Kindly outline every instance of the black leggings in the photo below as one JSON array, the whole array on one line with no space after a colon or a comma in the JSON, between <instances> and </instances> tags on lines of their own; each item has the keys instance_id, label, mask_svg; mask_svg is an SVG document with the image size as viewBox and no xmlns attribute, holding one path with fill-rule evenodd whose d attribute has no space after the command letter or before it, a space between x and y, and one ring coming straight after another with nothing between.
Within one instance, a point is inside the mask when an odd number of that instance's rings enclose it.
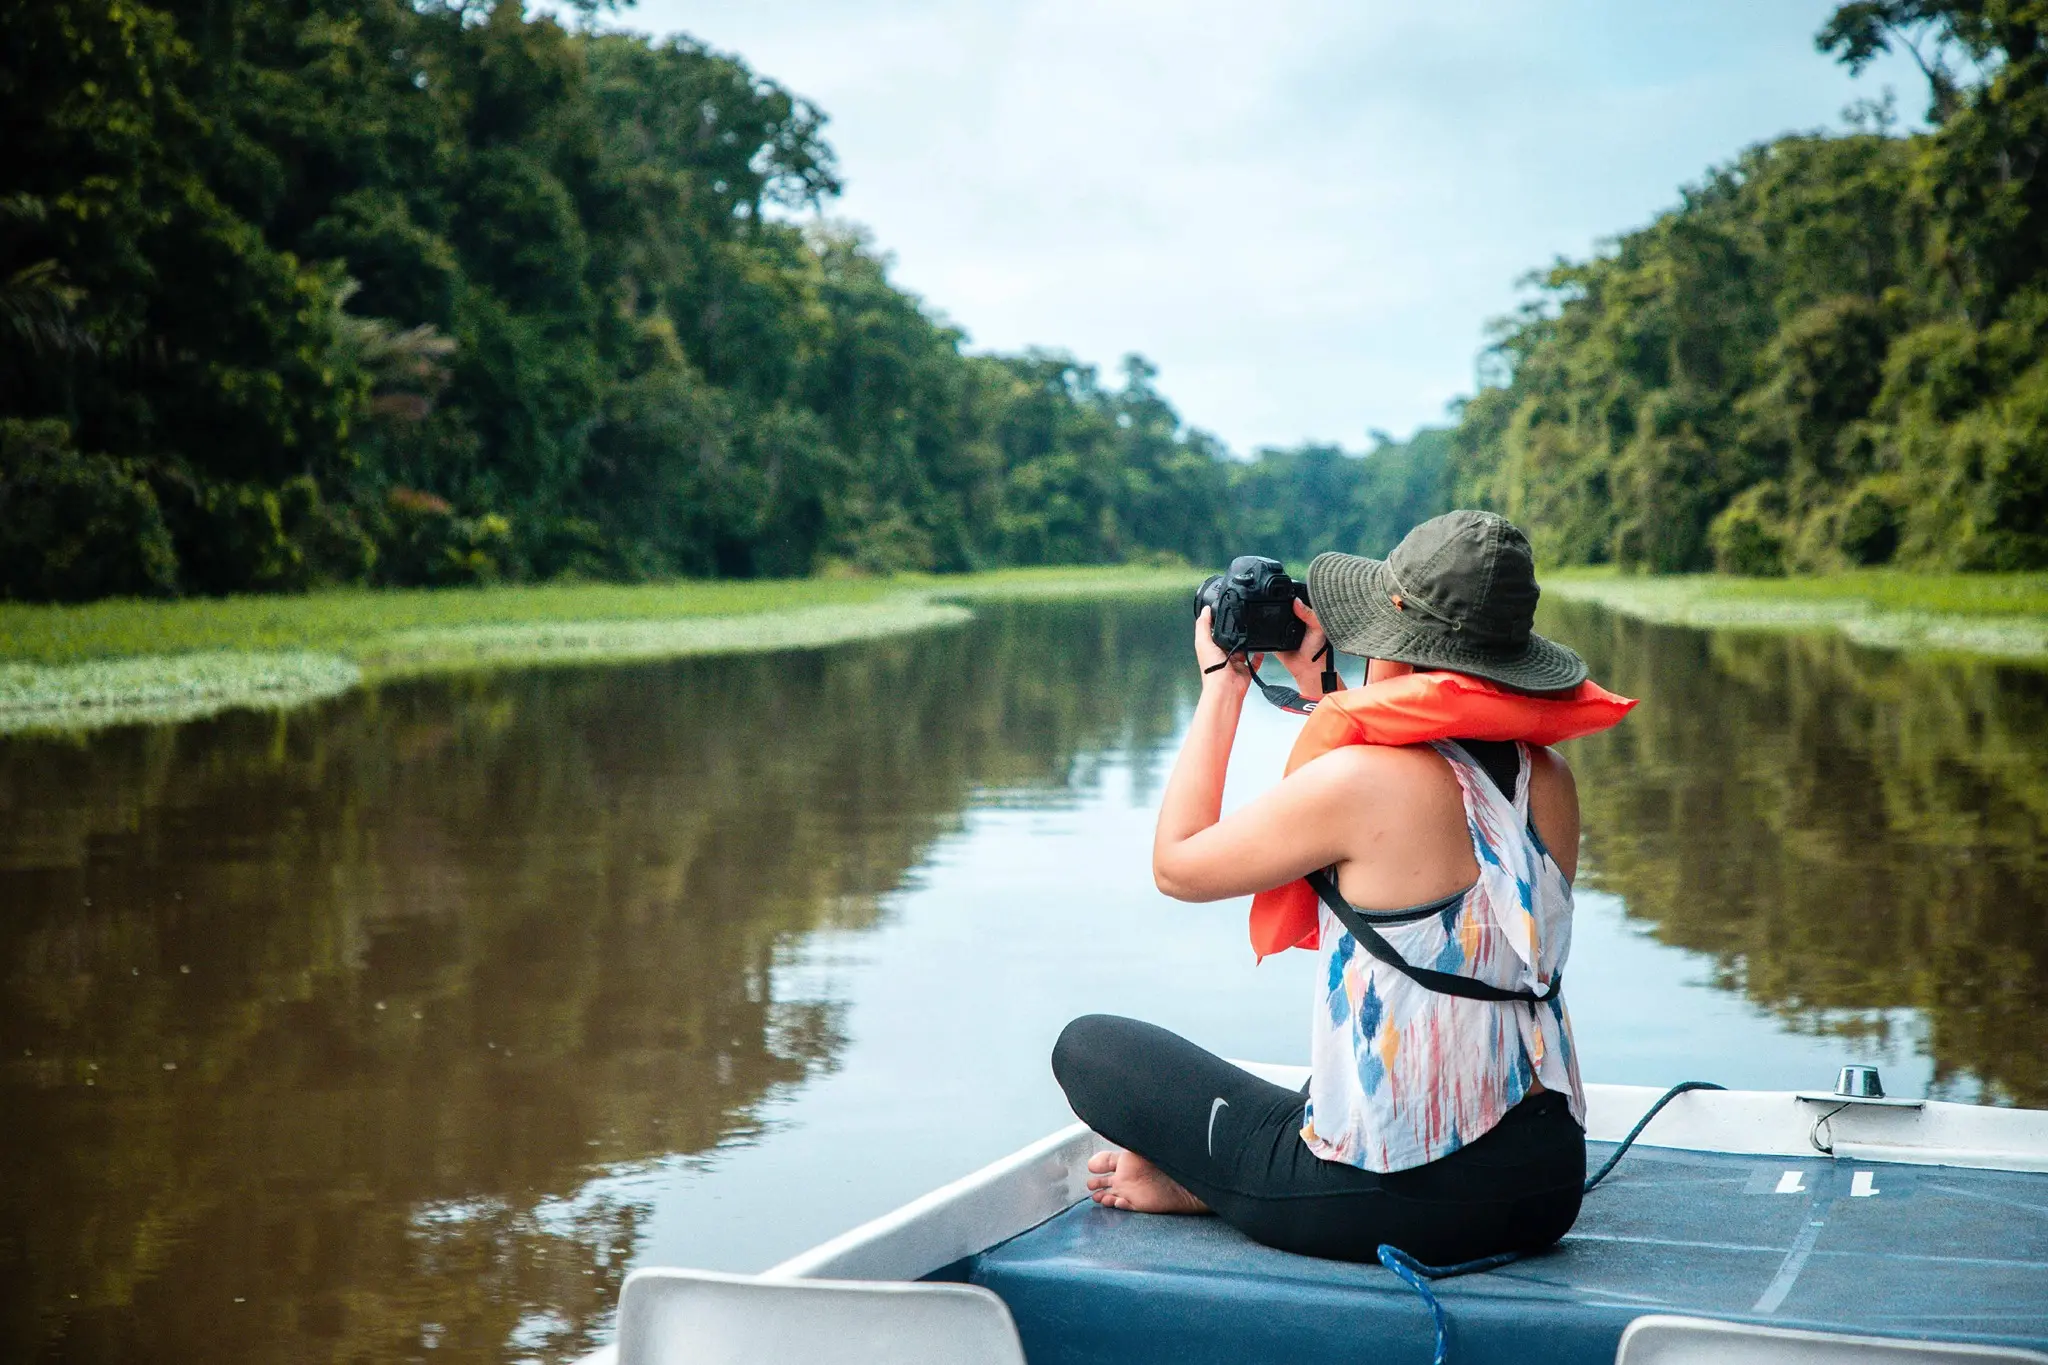
<instances>
[{"instance_id":1,"label":"black leggings","mask_svg":"<svg viewBox=\"0 0 2048 1365\"><path fill-rule=\"evenodd\" d=\"M1209 1206L1223 1220L1265 1245L1319 1257L1371 1262L1380 1243L1391 1243L1428 1264L1448 1264L1502 1252L1539 1250L1561 1238L1577 1217L1585 1171L1584 1135L1562 1095L1546 1091L1521 1101L1491 1131L1443 1159L1386 1175L1316 1157L1301 1138L1305 1096L1257 1078L1164 1029L1127 1018L1090 1014L1067 1025L1053 1051L1052 1067L1076 1114L1101 1136L1147 1158Z\"/></svg>"}]
</instances>

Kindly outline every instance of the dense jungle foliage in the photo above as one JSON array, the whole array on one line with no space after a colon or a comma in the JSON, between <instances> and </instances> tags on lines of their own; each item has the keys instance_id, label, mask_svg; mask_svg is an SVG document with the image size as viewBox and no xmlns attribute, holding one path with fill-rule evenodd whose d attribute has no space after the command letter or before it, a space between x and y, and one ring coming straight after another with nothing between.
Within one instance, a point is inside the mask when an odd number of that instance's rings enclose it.
<instances>
[{"instance_id":1,"label":"dense jungle foliage","mask_svg":"<svg viewBox=\"0 0 2048 1365\"><path fill-rule=\"evenodd\" d=\"M1885 50L1909 50L1930 78L1929 132L1894 137L1889 99L1860 109L1861 132L1788 137L1754 148L1685 193L1681 204L1593 261L1560 263L1539 278L1539 298L1500 327L1497 350L1506 381L1468 402L1455 438L1456 493L1514 516L1551 561L1765 574L1887 563L1972 570L2048 566L2048 95L2048 5L2039 0L1881 0L1840 5L1817 42L1856 70Z\"/></svg>"},{"instance_id":2,"label":"dense jungle foliage","mask_svg":"<svg viewBox=\"0 0 2048 1365\"><path fill-rule=\"evenodd\" d=\"M29 599L279 590L336 582L431 584L512 578L802 575L837 562L872 571L1226 556L1233 543L1232 462L1214 439L1184 428L1135 356L1114 386L1064 355L966 356L961 332L888 281L885 259L859 231L804 214L838 189L819 110L696 41L574 31L511 0L8 0L3 98L13 146L0 200L0 596ZM1293 465L1283 457L1256 489L1286 494ZM1326 483L1328 452L1303 457Z\"/></svg>"},{"instance_id":3,"label":"dense jungle foliage","mask_svg":"<svg viewBox=\"0 0 2048 1365\"><path fill-rule=\"evenodd\" d=\"M839 187L821 111L697 41L581 31L502 0L0 0L0 97L11 139L0 187L0 597L39 600L515 579L781 575L1180 558L1210 564L1244 548L1295 556L1330 547L1384 551L1410 523L1459 501L1499 507L1526 525L1549 560L1765 573L1884 562L1974 568L2048 565L2048 172L2048 4L2041 0L1890 0L1842 5L1819 40L1852 66L1908 42L1931 76L1931 132L1894 137L1881 107L1856 134L1795 136L1749 151L1597 260L1559 264L1496 340L1502 380L1463 406L1458 427L1363 455L1318 445L1241 460L1180 420L1136 355L1113 382L1058 352L970 356L961 330L888 279L887 258L859 230L813 214Z\"/></svg>"}]
</instances>

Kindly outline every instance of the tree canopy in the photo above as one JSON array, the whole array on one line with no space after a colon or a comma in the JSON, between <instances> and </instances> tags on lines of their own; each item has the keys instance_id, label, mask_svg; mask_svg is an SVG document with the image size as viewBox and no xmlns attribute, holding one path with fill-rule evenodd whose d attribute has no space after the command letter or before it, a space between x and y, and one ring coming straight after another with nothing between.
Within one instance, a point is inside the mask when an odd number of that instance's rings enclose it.
<instances>
[{"instance_id":1,"label":"tree canopy","mask_svg":"<svg viewBox=\"0 0 2048 1365\"><path fill-rule=\"evenodd\" d=\"M1867 104L1859 131L1794 135L1750 149L1685 191L1679 205L1589 261L1556 263L1492 340L1497 382L1460 406L1455 427L1356 454L1319 444L1242 459L1181 420L1137 355L1112 379L1062 353L972 354L960 328L890 279L887 256L859 229L819 215L840 187L822 111L697 40L576 29L503 0L0 0L9 160L0 177L0 596L36 600L556 577L749 576L1173 558L1212 564L1238 552L1385 551L1410 524L1460 501L1508 512L1550 561L1773 573L1879 562L1993 569L2048 564L2048 0L1874 0L1840 5L1816 41L1854 69L1887 50L1908 50L1929 76L1929 132L1897 136L1887 105Z\"/></svg>"},{"instance_id":2,"label":"tree canopy","mask_svg":"<svg viewBox=\"0 0 2048 1365\"><path fill-rule=\"evenodd\" d=\"M0 207L0 594L27 598L290 589L322 582L441 583L497 577L807 574L835 561L874 571L1225 554L1231 472L1219 442L1184 427L1135 356L1115 386L1065 355L970 356L958 329L889 280L886 257L857 229L795 212L828 201L839 185L822 112L734 58L689 39L574 31L511 0L263 0L9 0L3 99L17 137Z\"/></svg>"},{"instance_id":3,"label":"tree canopy","mask_svg":"<svg viewBox=\"0 0 2048 1365\"><path fill-rule=\"evenodd\" d=\"M2048 565L2048 117L2048 5L2036 0L1886 0L1841 5L1816 40L1855 70L1892 48L1909 51L1929 77L1929 132L1896 137L1884 106L1866 105L1861 132L1791 136L1753 148L1686 191L1679 205L1590 262L1561 262L1536 278L1536 299L1499 327L1495 346L1506 380L1468 402L1452 444L1457 495L1497 507L1524 524L1549 559L1666 571L1713 568L1763 574L1885 563L1987 570Z\"/></svg>"}]
</instances>

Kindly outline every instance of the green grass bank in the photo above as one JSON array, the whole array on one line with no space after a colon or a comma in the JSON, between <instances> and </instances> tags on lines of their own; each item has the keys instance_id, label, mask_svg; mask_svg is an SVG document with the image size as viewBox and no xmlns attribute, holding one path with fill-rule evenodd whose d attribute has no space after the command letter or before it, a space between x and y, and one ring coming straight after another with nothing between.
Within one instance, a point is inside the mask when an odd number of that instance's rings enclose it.
<instances>
[{"instance_id":1,"label":"green grass bank","mask_svg":"<svg viewBox=\"0 0 2048 1365\"><path fill-rule=\"evenodd\" d=\"M1565 598L1593 601L1624 614L1663 623L1697 627L1799 631L1837 630L1860 644L1940 655L2006 659L2048 664L2048 573L1915 573L1892 570L1865 570L1809 577L1747 578L1716 575L1638 576L1609 571L1563 570L1545 575L1544 590Z\"/></svg>"},{"instance_id":2,"label":"green grass bank","mask_svg":"<svg viewBox=\"0 0 2048 1365\"><path fill-rule=\"evenodd\" d=\"M966 576L515 586L443 590L361 591L174 601L113 600L78 606L0 605L0 733L81 731L116 724L189 719L239 707L284 708L333 696L365 684L422 674L824 646L962 623L976 601L1188 592L1200 575L1193 569L1110 567L1005 570ZM1809 578L1755 579L1709 575L1652 577L1569 569L1545 575L1546 591L1650 620L1694 627L1807 631L1833 629L1870 646L2048 664L2048 574L1935 574L1865 571Z\"/></svg>"},{"instance_id":3,"label":"green grass bank","mask_svg":"<svg viewBox=\"0 0 2048 1365\"><path fill-rule=\"evenodd\" d=\"M291 707L392 678L503 667L602 662L829 645L964 622L974 601L1186 592L1199 578L1195 570L1111 567L1004 570L956 577L689 582L638 585L572 584L405 591L360 591L173 601L115 600L75 606L0 604L0 732L75 731L126 723L188 719L237 707Z\"/></svg>"}]
</instances>

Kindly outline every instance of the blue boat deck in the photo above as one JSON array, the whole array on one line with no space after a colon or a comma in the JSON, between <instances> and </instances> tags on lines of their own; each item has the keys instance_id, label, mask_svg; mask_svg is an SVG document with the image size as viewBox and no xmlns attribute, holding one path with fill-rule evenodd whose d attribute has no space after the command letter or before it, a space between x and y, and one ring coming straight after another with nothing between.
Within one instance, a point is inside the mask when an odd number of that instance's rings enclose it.
<instances>
[{"instance_id":1,"label":"blue boat deck","mask_svg":"<svg viewBox=\"0 0 2048 1365\"><path fill-rule=\"evenodd\" d=\"M1627 1322L1646 1313L1671 1312L1831 1331L2048 1348L2048 1174L1713 1154L1638 1146L1590 1196L1572 1234L1554 1250L1490 1272L1435 1283L1448 1317L1451 1365L1609 1363ZM1156 1217L1109 1211L1084 1203L968 1261L963 1277L994 1290L1010 1305L1032 1365L1247 1364L1271 1360L1430 1361L1434 1334L1420 1298L1380 1267L1320 1261L1262 1248L1213 1218ZM1588 1144L1594 1164L1612 1148Z\"/></svg>"}]
</instances>

